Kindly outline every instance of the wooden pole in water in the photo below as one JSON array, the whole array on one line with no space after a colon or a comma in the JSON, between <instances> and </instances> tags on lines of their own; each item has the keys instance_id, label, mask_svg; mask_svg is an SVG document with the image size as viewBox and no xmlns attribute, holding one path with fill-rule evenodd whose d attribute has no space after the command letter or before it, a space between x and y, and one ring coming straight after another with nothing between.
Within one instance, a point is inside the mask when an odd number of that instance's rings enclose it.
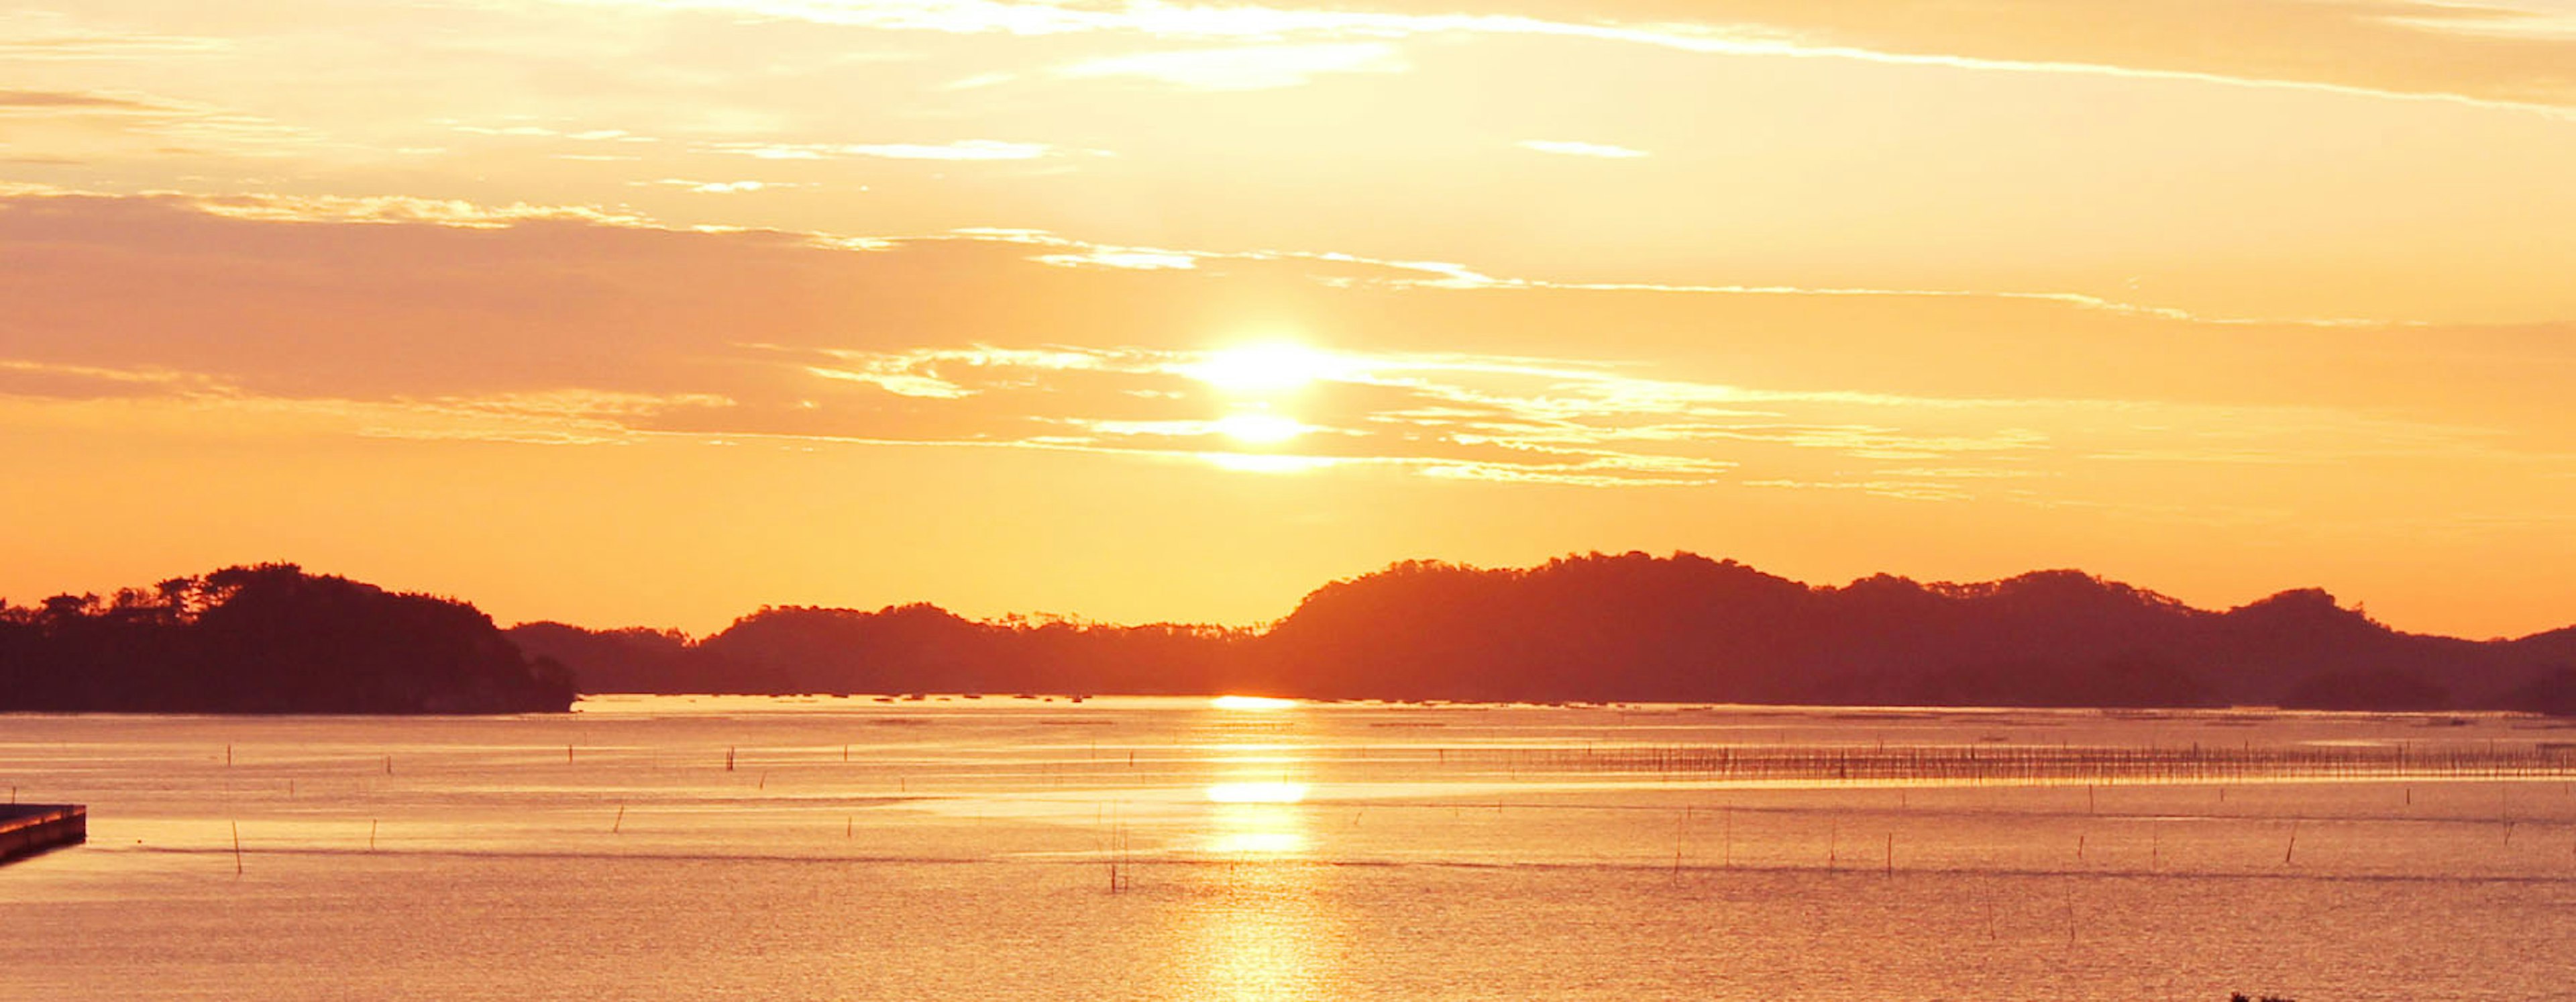
<instances>
[{"instance_id":1,"label":"wooden pole in water","mask_svg":"<svg viewBox=\"0 0 2576 1002\"><path fill-rule=\"evenodd\" d=\"M238 830L238 822L234 820L231 824L231 829L234 854L236 858L236 873L237 877L243 874L243 867L242 850Z\"/></svg>"},{"instance_id":2,"label":"wooden pole in water","mask_svg":"<svg viewBox=\"0 0 2576 1002\"><path fill-rule=\"evenodd\" d=\"M1671 875L1672 882L1678 883L1680 879L1685 845L1687 836L1688 816L1688 808L1686 807L1677 824L1676 838Z\"/></svg>"},{"instance_id":3,"label":"wooden pole in water","mask_svg":"<svg viewBox=\"0 0 2576 1002\"><path fill-rule=\"evenodd\" d=\"M372 852L376 850L377 844L378 819L371 819L369 841L369 851Z\"/></svg>"},{"instance_id":4,"label":"wooden pole in water","mask_svg":"<svg viewBox=\"0 0 2576 1002\"><path fill-rule=\"evenodd\" d=\"M612 825L612 834L620 834L622 829L622 821L623 815L626 811L626 806L621 804Z\"/></svg>"},{"instance_id":5,"label":"wooden pole in water","mask_svg":"<svg viewBox=\"0 0 2576 1002\"><path fill-rule=\"evenodd\" d=\"M2298 830L2298 820L2294 818L2289 834L2282 863L2286 865L2291 864L2295 848L2296 838Z\"/></svg>"},{"instance_id":6,"label":"wooden pole in water","mask_svg":"<svg viewBox=\"0 0 2576 1002\"><path fill-rule=\"evenodd\" d=\"M1886 836L1885 869L1885 875L1892 877L1893 873L1893 836L1891 832Z\"/></svg>"}]
</instances>

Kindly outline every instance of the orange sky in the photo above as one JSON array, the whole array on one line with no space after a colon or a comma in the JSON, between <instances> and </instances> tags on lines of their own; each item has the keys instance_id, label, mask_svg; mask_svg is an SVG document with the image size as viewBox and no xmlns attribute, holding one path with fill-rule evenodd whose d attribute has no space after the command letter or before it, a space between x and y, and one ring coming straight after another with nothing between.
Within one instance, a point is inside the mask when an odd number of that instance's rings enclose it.
<instances>
[{"instance_id":1,"label":"orange sky","mask_svg":"<svg viewBox=\"0 0 2576 1002\"><path fill-rule=\"evenodd\" d=\"M2510 636L2576 622L2576 0L1873 0L1274 0L1266 5L1052 0L462 0L440 3L40 0L0 7L0 461L1 595L21 602L265 558L473 599L500 618L713 629L758 604L936 601L972 615L1038 610L1116 620L1268 621L1313 585L1414 556L1511 565L1576 550L1694 550L1819 583L1880 571L1956 581L2073 565L2216 607L2317 584L2402 629Z\"/></svg>"}]
</instances>

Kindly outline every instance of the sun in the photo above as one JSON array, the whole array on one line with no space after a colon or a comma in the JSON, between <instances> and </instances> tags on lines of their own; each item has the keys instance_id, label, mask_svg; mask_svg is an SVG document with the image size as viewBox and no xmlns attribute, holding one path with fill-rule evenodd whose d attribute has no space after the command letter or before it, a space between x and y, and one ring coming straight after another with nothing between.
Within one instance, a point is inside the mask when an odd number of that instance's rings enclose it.
<instances>
[{"instance_id":1,"label":"sun","mask_svg":"<svg viewBox=\"0 0 2576 1002\"><path fill-rule=\"evenodd\" d=\"M1180 368L1182 373L1225 392L1247 395L1281 394L1300 390L1315 382L1341 377L1351 366L1335 354L1291 342L1264 342L1218 350Z\"/></svg>"}]
</instances>

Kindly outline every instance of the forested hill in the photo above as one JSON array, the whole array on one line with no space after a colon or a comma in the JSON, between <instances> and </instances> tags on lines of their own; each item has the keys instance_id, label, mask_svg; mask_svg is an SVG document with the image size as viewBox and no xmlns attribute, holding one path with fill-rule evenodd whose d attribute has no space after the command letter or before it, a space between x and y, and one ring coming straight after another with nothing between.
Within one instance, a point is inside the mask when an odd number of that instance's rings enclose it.
<instances>
[{"instance_id":1,"label":"forested hill","mask_svg":"<svg viewBox=\"0 0 2576 1002\"><path fill-rule=\"evenodd\" d=\"M564 711L575 697L571 676L558 663L527 659L487 616L468 604L430 596L394 593L339 577L308 575L292 564L269 564L166 580L149 589L126 589L110 597L62 594L31 607L0 602L0 711L270 713L484 713Z\"/></svg>"},{"instance_id":2,"label":"forested hill","mask_svg":"<svg viewBox=\"0 0 2576 1002\"><path fill-rule=\"evenodd\" d=\"M2070 706L2270 705L2387 710L2505 708L2576 714L2576 628L2507 642L2400 634L2314 590L2288 591L2230 611L2200 610L2158 594L2073 571L2044 571L1981 584L1925 584L1884 574L1837 587L1809 586L1728 561L1636 554L1569 557L1528 569L1481 569L1418 561L1321 587L1268 631L964 619L925 604L875 610L767 608L702 641L650 629L596 632L545 622L509 631L522 646L573 666L585 691L898 693L944 691L1094 694L1255 692L1317 698Z\"/></svg>"}]
</instances>

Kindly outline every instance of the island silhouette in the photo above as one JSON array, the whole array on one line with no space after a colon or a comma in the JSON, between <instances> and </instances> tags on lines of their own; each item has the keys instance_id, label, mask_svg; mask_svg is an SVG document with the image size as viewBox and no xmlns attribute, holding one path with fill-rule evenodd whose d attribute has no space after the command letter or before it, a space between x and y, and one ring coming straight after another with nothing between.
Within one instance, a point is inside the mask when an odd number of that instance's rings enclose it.
<instances>
[{"instance_id":1,"label":"island silhouette","mask_svg":"<svg viewBox=\"0 0 2576 1002\"><path fill-rule=\"evenodd\" d=\"M110 597L61 594L29 608L0 602L0 710L66 712L328 713L390 714L543 712L567 710L577 694L566 668L543 657L530 659L485 615L469 604L428 595L396 593L341 577L307 574L294 564L263 564L164 580L149 589L127 588Z\"/></svg>"},{"instance_id":2,"label":"island silhouette","mask_svg":"<svg viewBox=\"0 0 2576 1002\"><path fill-rule=\"evenodd\" d=\"M646 628L598 630L542 621L501 630L469 604L305 573L289 563L234 568L101 598L61 595L29 608L0 604L0 709L231 712L521 712L565 709L575 693L880 694L947 692L1078 695L1247 693L1315 699L2148 708L2247 705L2366 711L2505 710L2576 716L2576 626L2506 641L2400 633L2314 589L2289 590L2231 610L2210 610L2075 570L2048 570L1976 584L1925 583L1883 574L1836 586L1811 586L1727 560L1634 553L1567 556L1530 568L1487 569L1416 560L1319 587L1266 629L1177 624L1124 625L1014 616L979 622L924 603L875 608L765 607L704 638Z\"/></svg>"},{"instance_id":3,"label":"island silhouette","mask_svg":"<svg viewBox=\"0 0 2576 1002\"><path fill-rule=\"evenodd\" d=\"M701 640L648 628L598 631L542 621L508 631L522 647L571 665L587 692L1257 694L1326 699L2144 707L2251 705L2363 710L2501 709L2576 714L2576 627L2509 641L2479 641L2396 632L2316 589L2290 590L2232 610L2214 611L2074 570L2040 571L1994 582L1941 585L1881 574L1840 586L1813 586L1688 552L1662 557L1635 553L1568 556L1532 568L1488 569L1416 560L1322 586L1266 630L1167 624L1132 626L1018 618L976 622L924 603L865 609L766 607Z\"/></svg>"}]
</instances>

